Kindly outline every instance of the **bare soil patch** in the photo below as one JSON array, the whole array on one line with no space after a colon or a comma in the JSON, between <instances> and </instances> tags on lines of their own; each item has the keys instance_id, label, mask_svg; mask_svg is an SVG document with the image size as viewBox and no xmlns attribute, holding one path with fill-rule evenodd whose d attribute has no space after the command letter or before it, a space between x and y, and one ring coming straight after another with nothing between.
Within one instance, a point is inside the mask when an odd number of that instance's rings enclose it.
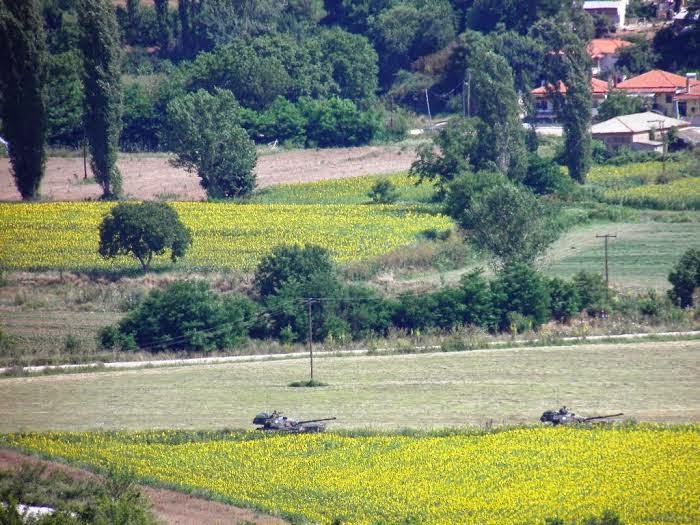
<instances>
[{"instance_id":1,"label":"bare soil patch","mask_svg":"<svg viewBox=\"0 0 700 525\"><path fill-rule=\"evenodd\" d=\"M253 523L263 525L281 524L288 523L283 520L272 516L266 516L248 509L240 508L225 504L191 496L186 494L174 491L145 486L139 486L140 491L151 503L151 509L156 517L165 524L180 525L203 525ZM22 463L40 464L46 467L46 476L52 472L59 471L79 480L100 480L100 477L86 470L73 467L57 462L43 460L35 457L29 456L10 450L0 449L0 470L9 470L18 468Z\"/></svg>"},{"instance_id":2,"label":"bare soil patch","mask_svg":"<svg viewBox=\"0 0 700 525\"><path fill-rule=\"evenodd\" d=\"M256 170L258 188L278 184L307 182L395 172L407 170L415 158L415 149L395 146L370 146L366 147L284 151L260 155ZM202 200L205 196L197 175L171 166L167 155L134 155L122 154L117 163L123 177L124 192L129 197L137 199ZM101 194L99 186L95 183L88 165L88 179L84 178L83 161L81 157L50 157L47 162L46 171L41 188L41 195L45 200L68 201L98 199ZM3 157L0 161L0 201L19 201L20 197L11 174L9 159Z\"/></svg>"}]
</instances>

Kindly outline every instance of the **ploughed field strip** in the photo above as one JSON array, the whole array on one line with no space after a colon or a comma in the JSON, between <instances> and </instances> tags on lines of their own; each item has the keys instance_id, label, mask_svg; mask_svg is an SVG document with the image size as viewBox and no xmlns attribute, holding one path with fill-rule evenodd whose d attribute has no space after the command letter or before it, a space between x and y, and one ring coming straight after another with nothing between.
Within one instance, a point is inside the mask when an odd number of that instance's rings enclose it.
<instances>
[{"instance_id":1,"label":"ploughed field strip","mask_svg":"<svg viewBox=\"0 0 700 525\"><path fill-rule=\"evenodd\" d=\"M700 481L700 429L697 425L679 426L642 425L630 426L521 428L487 433L454 432L442 435L406 435L270 434L251 432L183 434L171 431L130 433L60 433L9 435L5 439L12 446L101 468L128 468L139 477L188 489L201 489L240 505L253 506L266 512L324 523L415 522L429 524L493 524L540 523L546 516L571 520L613 509L625 523L700 523L700 500L696 494Z\"/></svg>"}]
</instances>

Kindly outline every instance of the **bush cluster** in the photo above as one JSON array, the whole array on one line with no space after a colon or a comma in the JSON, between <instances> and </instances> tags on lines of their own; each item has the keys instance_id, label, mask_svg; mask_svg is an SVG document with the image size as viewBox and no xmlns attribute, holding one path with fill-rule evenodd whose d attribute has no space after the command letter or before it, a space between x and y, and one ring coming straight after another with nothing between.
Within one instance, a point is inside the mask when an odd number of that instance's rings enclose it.
<instances>
[{"instance_id":1,"label":"bush cluster","mask_svg":"<svg viewBox=\"0 0 700 525\"><path fill-rule=\"evenodd\" d=\"M459 286L422 294L406 293L394 299L384 297L369 287L343 284L338 278L328 252L317 246L279 246L259 264L254 281L254 298L216 294L203 282L180 281L163 290L154 290L132 311L116 325L101 330L100 341L103 347L157 351L168 349L183 349L189 351L207 351L234 346L245 338L276 339L284 343L303 342L311 335L313 341L344 341L385 336L393 329L411 332L448 331L465 326L474 326L493 332L520 333L535 329L551 320L566 322L583 311L592 316L605 315L616 309L625 314L659 318L675 308L669 299L651 292L640 299L617 297L610 299L601 275L581 271L568 281L546 277L524 263L509 263L489 282L479 269L464 275ZM309 309L313 319L309 335Z\"/></svg>"}]
</instances>

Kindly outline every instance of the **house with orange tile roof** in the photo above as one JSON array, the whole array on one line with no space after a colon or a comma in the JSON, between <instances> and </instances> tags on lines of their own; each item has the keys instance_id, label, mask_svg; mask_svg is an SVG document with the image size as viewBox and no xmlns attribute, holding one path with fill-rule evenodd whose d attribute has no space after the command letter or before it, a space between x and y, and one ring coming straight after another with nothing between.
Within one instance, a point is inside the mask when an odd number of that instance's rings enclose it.
<instances>
[{"instance_id":1,"label":"house with orange tile roof","mask_svg":"<svg viewBox=\"0 0 700 525\"><path fill-rule=\"evenodd\" d=\"M587 47L588 54L592 59L594 64L592 70L593 75L603 75L612 71L619 57L618 53L620 49L631 46L631 42L619 39L604 39L592 39Z\"/></svg>"},{"instance_id":2,"label":"house with orange tile roof","mask_svg":"<svg viewBox=\"0 0 700 525\"><path fill-rule=\"evenodd\" d=\"M546 86L544 85L530 91L534 99L535 103L535 118L538 120L555 120L557 116L555 111L554 102L552 98L554 91L552 85ZM591 82L593 110L594 114L597 112L597 108L607 96L609 91L609 86L607 82L593 77ZM567 90L566 86L560 81L557 87L558 93L565 95Z\"/></svg>"},{"instance_id":3,"label":"house with orange tile roof","mask_svg":"<svg viewBox=\"0 0 700 525\"><path fill-rule=\"evenodd\" d=\"M653 109L663 112L666 116L676 116L676 109L674 99L676 94L687 90L699 82L697 80L661 70L653 70L648 72L626 80L616 85L616 89L623 91L630 95L648 97L653 100Z\"/></svg>"}]
</instances>

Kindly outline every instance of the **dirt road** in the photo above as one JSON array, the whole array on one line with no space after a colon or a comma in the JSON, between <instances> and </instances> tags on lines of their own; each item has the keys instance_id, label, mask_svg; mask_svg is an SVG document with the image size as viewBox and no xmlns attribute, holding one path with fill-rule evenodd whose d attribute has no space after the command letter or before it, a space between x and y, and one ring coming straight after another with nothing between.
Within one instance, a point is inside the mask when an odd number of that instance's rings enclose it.
<instances>
[{"instance_id":1,"label":"dirt road","mask_svg":"<svg viewBox=\"0 0 700 525\"><path fill-rule=\"evenodd\" d=\"M257 512L199 498L178 492L145 486L140 486L139 490L150 501L153 514L162 522L169 525L215 525L252 523L262 525L280 525L288 522L277 518L263 515ZM58 470L63 472L75 479L89 479L100 481L100 477L88 471L72 467L61 463L42 460L13 451L0 448L0 471L18 468L22 463L41 464L46 466L45 475Z\"/></svg>"},{"instance_id":2,"label":"dirt road","mask_svg":"<svg viewBox=\"0 0 700 525\"><path fill-rule=\"evenodd\" d=\"M282 151L260 155L256 170L258 188L277 184L305 182L398 172L408 169L415 158L414 149L394 146L367 146L369 147ZM166 155L124 155L119 156L118 166L123 176L124 191L127 196L139 199L202 200L205 196L196 174L171 166ZM84 179L82 158L65 158L51 157L47 162L46 173L41 185L41 196L47 200L82 200L99 198L101 191L93 178L88 164L88 180ZM10 172L9 160L3 157L0 161L0 201L21 200Z\"/></svg>"}]
</instances>

